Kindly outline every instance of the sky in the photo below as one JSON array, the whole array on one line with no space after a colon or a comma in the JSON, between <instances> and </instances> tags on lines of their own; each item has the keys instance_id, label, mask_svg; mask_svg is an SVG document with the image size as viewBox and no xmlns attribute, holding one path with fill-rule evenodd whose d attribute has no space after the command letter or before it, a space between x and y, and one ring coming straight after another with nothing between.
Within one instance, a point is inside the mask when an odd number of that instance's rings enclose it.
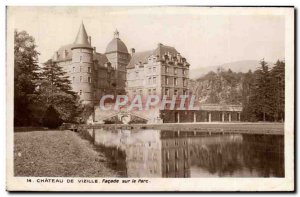
<instances>
[{"instance_id":1,"label":"sky","mask_svg":"<svg viewBox=\"0 0 300 197\"><path fill-rule=\"evenodd\" d=\"M279 14L269 14L263 10L256 12L239 9L229 9L223 8L220 12L220 8L174 7L128 7L124 8L98 7L9 7L7 12L8 18L8 28L16 29L19 31L24 30L34 37L38 46L37 50L41 53L39 61L44 62L51 57L58 48L63 45L73 43L77 34L80 25L82 20L88 33L92 38L92 45L97 48L97 52L104 53L107 45L113 38L113 33L117 28L120 33L120 38L127 46L128 50L135 48L136 52L155 49L158 43L175 47L187 60L191 65L191 69L197 69L203 67L215 66L230 62L245 60L261 60L263 57L266 61L274 62L278 59L284 59L285 47L285 26L284 17Z\"/></svg>"}]
</instances>

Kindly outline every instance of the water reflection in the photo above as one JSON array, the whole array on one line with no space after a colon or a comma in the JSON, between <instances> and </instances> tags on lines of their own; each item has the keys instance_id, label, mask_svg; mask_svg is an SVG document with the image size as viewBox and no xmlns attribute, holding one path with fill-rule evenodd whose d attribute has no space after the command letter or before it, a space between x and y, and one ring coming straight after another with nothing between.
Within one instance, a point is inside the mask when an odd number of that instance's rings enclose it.
<instances>
[{"instance_id":1,"label":"water reflection","mask_svg":"<svg viewBox=\"0 0 300 197\"><path fill-rule=\"evenodd\" d=\"M96 144L103 146L106 153L110 158L112 167L119 172L119 175L123 177L224 177L228 176L237 177L284 177L284 153L283 136L261 135L241 135L237 134L219 135L210 135L196 132L148 130L126 130L106 131L102 129L97 129L94 133Z\"/></svg>"}]
</instances>

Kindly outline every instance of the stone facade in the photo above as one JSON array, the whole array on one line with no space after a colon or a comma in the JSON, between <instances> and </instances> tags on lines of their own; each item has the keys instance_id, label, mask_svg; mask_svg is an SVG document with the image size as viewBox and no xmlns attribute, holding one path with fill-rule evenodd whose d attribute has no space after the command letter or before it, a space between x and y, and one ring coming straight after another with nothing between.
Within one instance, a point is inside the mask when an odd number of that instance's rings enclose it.
<instances>
[{"instance_id":1,"label":"stone facade","mask_svg":"<svg viewBox=\"0 0 300 197\"><path fill-rule=\"evenodd\" d=\"M117 30L114 37L107 47L105 54L102 54L96 51L96 47L92 46L91 38L87 33L83 24L81 25L74 43L60 47L55 53L52 60L62 67L69 77L73 90L78 93L84 104L94 104L98 103L101 97L106 94L125 94L126 74L126 66L130 60L130 55L127 51L126 46L119 37L119 33Z\"/></svg>"},{"instance_id":2,"label":"stone facade","mask_svg":"<svg viewBox=\"0 0 300 197\"><path fill-rule=\"evenodd\" d=\"M82 22L74 43L60 47L53 55L52 60L62 67L69 77L71 81L73 90L77 92L84 104L94 104L95 110L89 122L94 122L102 123L107 119L114 119L118 112L114 111L110 112L99 110L98 104L102 96L106 94L115 95L126 94L131 98L138 94L143 96L144 100L149 95L157 95L161 98L166 95L169 100L175 95L190 95L189 88L189 69L190 65L184 57L173 47L167 46L159 43L155 49L147 51L135 52L135 49L131 49L131 55L125 44L119 37L119 33L116 29L114 33L114 37L108 44L104 54L97 52L95 47L92 46L91 38L87 33ZM195 111L181 110L160 110L158 106L149 110L137 111L128 112L131 117L141 118L148 123L195 122L211 122L216 121L227 122L240 120L241 106L200 105L200 110Z\"/></svg>"},{"instance_id":3,"label":"stone facade","mask_svg":"<svg viewBox=\"0 0 300 197\"><path fill-rule=\"evenodd\" d=\"M181 56L179 52L175 48L168 46L159 43L156 49L149 51L134 53L133 52L132 57L127 67L127 82L126 91L130 97L139 94L144 96L156 94L160 96L165 95L169 97L176 95L188 94L189 65L185 58Z\"/></svg>"}]
</instances>

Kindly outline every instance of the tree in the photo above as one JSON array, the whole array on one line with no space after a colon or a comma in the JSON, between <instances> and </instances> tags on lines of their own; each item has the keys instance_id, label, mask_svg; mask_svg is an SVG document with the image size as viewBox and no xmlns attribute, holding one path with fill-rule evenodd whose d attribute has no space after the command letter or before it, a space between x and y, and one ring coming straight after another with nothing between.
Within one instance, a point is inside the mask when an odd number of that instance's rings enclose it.
<instances>
[{"instance_id":1,"label":"tree","mask_svg":"<svg viewBox=\"0 0 300 197\"><path fill-rule=\"evenodd\" d=\"M33 37L29 35L26 31L19 32L15 29L14 36L14 125L19 126L24 126L31 125L33 121L31 118L32 116L32 110L30 105L36 93L36 86L37 88L36 80L39 78L38 73L39 68L38 63L38 56L39 54L36 49L37 46Z\"/></svg>"},{"instance_id":2,"label":"tree","mask_svg":"<svg viewBox=\"0 0 300 197\"><path fill-rule=\"evenodd\" d=\"M273 95L272 101L273 99L272 105L274 120L277 121L284 121L284 117L285 99L285 62L283 61L278 60L275 64L275 65L271 71L272 80L271 81L272 86L273 90Z\"/></svg>"},{"instance_id":3,"label":"tree","mask_svg":"<svg viewBox=\"0 0 300 197\"><path fill-rule=\"evenodd\" d=\"M37 103L44 105L44 111L50 106L54 107L60 115L61 119L66 122L73 122L78 114L78 110L81 104L79 100L79 96L72 89L70 80L66 73L57 63L52 61L53 60L48 60L44 65L42 69L41 75L41 79L39 82L39 90L38 88L39 98Z\"/></svg>"},{"instance_id":4,"label":"tree","mask_svg":"<svg viewBox=\"0 0 300 197\"><path fill-rule=\"evenodd\" d=\"M51 129L54 129L58 127L62 124L62 119L61 119L59 114L56 110L51 104L47 109L44 115L43 120L43 126L45 126Z\"/></svg>"},{"instance_id":5,"label":"tree","mask_svg":"<svg viewBox=\"0 0 300 197\"><path fill-rule=\"evenodd\" d=\"M271 86L271 78L269 69L267 64L263 59L260 63L261 67L257 69L254 73L255 77L255 83L254 90L250 96L251 100L250 101L250 106L254 108L254 112L258 120L266 121L268 120L270 121L272 117L272 94L273 94Z\"/></svg>"},{"instance_id":6,"label":"tree","mask_svg":"<svg viewBox=\"0 0 300 197\"><path fill-rule=\"evenodd\" d=\"M248 73L245 73L242 78L242 102L243 110L241 114L241 120L244 121L256 121L257 119L254 112L253 106L251 106L251 102L252 100L251 96L253 95L255 79L255 77L252 71L250 70L249 69Z\"/></svg>"}]
</instances>

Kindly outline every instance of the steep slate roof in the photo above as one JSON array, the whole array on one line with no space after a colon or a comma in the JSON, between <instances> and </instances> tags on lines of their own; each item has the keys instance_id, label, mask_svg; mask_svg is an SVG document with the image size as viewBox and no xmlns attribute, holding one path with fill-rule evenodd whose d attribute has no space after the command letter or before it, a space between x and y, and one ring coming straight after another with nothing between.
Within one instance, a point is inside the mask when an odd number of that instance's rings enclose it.
<instances>
[{"instance_id":1,"label":"steep slate roof","mask_svg":"<svg viewBox=\"0 0 300 197\"><path fill-rule=\"evenodd\" d=\"M157 48L154 50L153 54L157 56L161 59L161 57L169 52L172 56L176 56L178 54L177 50L173 47L164 45L160 43L159 43Z\"/></svg>"},{"instance_id":2,"label":"steep slate roof","mask_svg":"<svg viewBox=\"0 0 300 197\"><path fill-rule=\"evenodd\" d=\"M99 65L104 67L105 65L106 62L107 64L108 60L106 56L106 55L99 53L95 53L93 56L93 60L97 60L97 61Z\"/></svg>"},{"instance_id":3,"label":"steep slate roof","mask_svg":"<svg viewBox=\"0 0 300 197\"><path fill-rule=\"evenodd\" d=\"M58 60L54 60L57 61L62 61L71 60L72 58L72 52L71 48L73 47L73 44L67 44L69 45L64 45L59 48L57 52L58 54ZM53 60L56 54L54 54L52 58ZM66 58L65 55L65 51L67 52L66 54Z\"/></svg>"},{"instance_id":4,"label":"steep slate roof","mask_svg":"<svg viewBox=\"0 0 300 197\"><path fill-rule=\"evenodd\" d=\"M91 46L89 42L88 36L83 23L82 23L77 34L76 38L74 42L73 49L75 46L76 48L79 47L85 48L83 47L91 48Z\"/></svg>"},{"instance_id":5,"label":"steep slate roof","mask_svg":"<svg viewBox=\"0 0 300 197\"><path fill-rule=\"evenodd\" d=\"M127 68L133 68L136 66L134 65L141 62L142 63L146 63L148 58L149 57L153 54L153 50L151 51L137 52L133 54L129 63L127 66Z\"/></svg>"},{"instance_id":6,"label":"steep slate roof","mask_svg":"<svg viewBox=\"0 0 300 197\"><path fill-rule=\"evenodd\" d=\"M114 37L107 46L105 54L106 53L117 52L128 53L128 50L126 46L123 41L119 38L119 32L116 30L114 33Z\"/></svg>"},{"instance_id":7,"label":"steep slate roof","mask_svg":"<svg viewBox=\"0 0 300 197\"><path fill-rule=\"evenodd\" d=\"M107 46L106 51L105 53L116 52L128 53L128 50L126 46L123 41L118 38L114 38Z\"/></svg>"},{"instance_id":8,"label":"steep slate roof","mask_svg":"<svg viewBox=\"0 0 300 197\"><path fill-rule=\"evenodd\" d=\"M157 57L160 61L162 59L163 55L170 53L172 56L176 56L178 53L176 49L174 47L166 46L162 44L158 44L158 47L155 49L150 51L138 52L137 52L133 54L129 63L127 67L128 69L136 67L135 66L135 64L142 63L146 63L148 58L149 57L153 55Z\"/></svg>"},{"instance_id":9,"label":"steep slate roof","mask_svg":"<svg viewBox=\"0 0 300 197\"><path fill-rule=\"evenodd\" d=\"M54 61L62 61L71 60L72 58L72 48L80 48L78 47L87 48L92 48L89 42L87 33L83 23L82 23L80 27L75 40L73 44L64 45L59 48L57 52L58 54L58 59ZM54 54L54 56L52 58L53 60L56 54ZM64 53L67 52L66 54Z\"/></svg>"}]
</instances>

